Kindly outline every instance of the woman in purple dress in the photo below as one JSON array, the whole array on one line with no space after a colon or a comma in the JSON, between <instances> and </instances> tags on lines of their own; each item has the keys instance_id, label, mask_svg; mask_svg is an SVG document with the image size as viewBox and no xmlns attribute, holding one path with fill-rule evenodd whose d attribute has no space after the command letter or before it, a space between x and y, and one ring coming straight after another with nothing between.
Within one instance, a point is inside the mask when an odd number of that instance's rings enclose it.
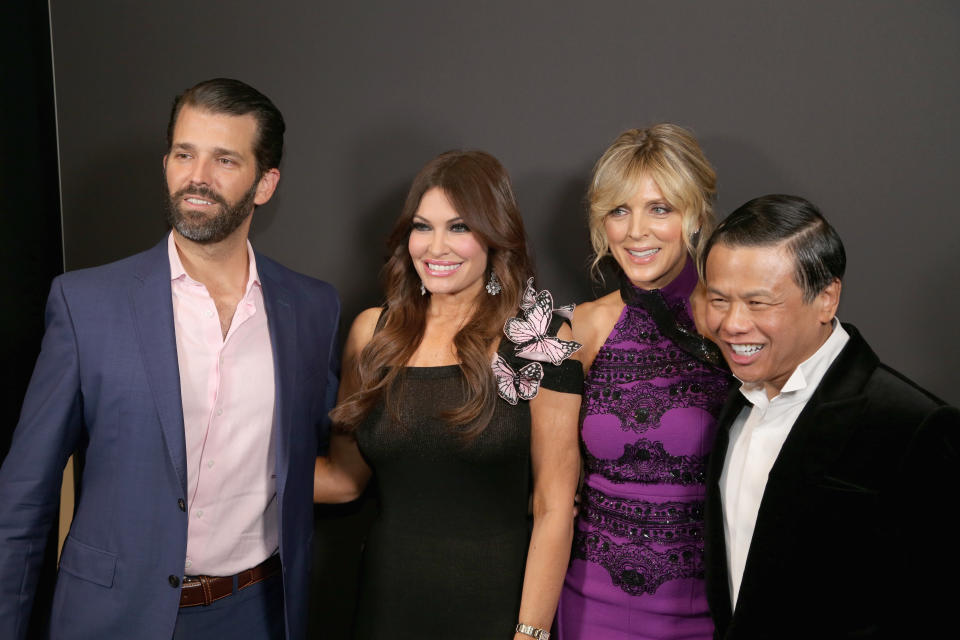
<instances>
[{"instance_id":1,"label":"woman in purple dress","mask_svg":"<svg viewBox=\"0 0 960 640\"><path fill-rule=\"evenodd\" d=\"M619 265L621 288L597 300L577 306L573 319L574 339L584 345L580 357L587 372L584 389L581 434L585 471L571 564L566 577L557 618L559 640L678 639L708 640L713 631L704 590L703 537L704 474L714 437L715 419L732 381L714 345L697 334L690 299L699 283L694 258L698 239L711 233L716 176L690 131L668 123L641 130L630 130L620 135L597 162L588 194L591 240L596 254L593 269L608 255Z\"/></svg>"}]
</instances>

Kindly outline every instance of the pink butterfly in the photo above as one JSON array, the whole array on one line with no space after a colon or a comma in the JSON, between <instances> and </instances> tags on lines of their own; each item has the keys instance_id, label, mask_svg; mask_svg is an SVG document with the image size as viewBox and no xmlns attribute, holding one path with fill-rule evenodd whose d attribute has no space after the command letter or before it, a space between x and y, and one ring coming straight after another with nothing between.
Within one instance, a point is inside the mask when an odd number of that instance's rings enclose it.
<instances>
[{"instance_id":1,"label":"pink butterfly","mask_svg":"<svg viewBox=\"0 0 960 640\"><path fill-rule=\"evenodd\" d=\"M543 367L538 361L526 365L516 372L498 352L493 358L492 367L497 382L498 394L511 405L516 405L519 399L530 400L537 396L540 382L543 376Z\"/></svg>"},{"instance_id":2,"label":"pink butterfly","mask_svg":"<svg viewBox=\"0 0 960 640\"><path fill-rule=\"evenodd\" d=\"M535 303L536 292L533 286L534 278L530 277L527 281L525 290L522 297L520 308L525 311L531 309Z\"/></svg>"},{"instance_id":3,"label":"pink butterfly","mask_svg":"<svg viewBox=\"0 0 960 640\"><path fill-rule=\"evenodd\" d=\"M527 281L525 290L519 307L524 311L528 311L535 306L537 293L533 286L534 278L530 277ZM553 312L571 321L573 312L575 308L575 304L568 304L554 309Z\"/></svg>"},{"instance_id":4,"label":"pink butterfly","mask_svg":"<svg viewBox=\"0 0 960 640\"><path fill-rule=\"evenodd\" d=\"M509 318L504 325L504 333L516 346L517 355L527 359L548 362L557 365L581 348L578 342L561 340L547 334L553 312L553 298L549 291L543 290L531 296L532 300L524 310L521 317ZM528 296L526 291L521 306L528 303ZM528 292L532 287L528 280Z\"/></svg>"}]
</instances>

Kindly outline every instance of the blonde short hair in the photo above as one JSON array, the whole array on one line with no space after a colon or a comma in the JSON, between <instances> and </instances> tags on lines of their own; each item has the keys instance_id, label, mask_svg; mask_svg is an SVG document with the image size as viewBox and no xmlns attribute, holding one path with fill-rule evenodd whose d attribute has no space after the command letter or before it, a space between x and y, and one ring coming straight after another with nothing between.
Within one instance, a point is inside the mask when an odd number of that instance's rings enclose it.
<instances>
[{"instance_id":1,"label":"blonde short hair","mask_svg":"<svg viewBox=\"0 0 960 640\"><path fill-rule=\"evenodd\" d=\"M587 195L589 207L588 218L594 256L590 269L595 275L599 275L598 264L609 252L609 245L604 226L604 220L608 213L622 204L635 194L644 175L649 175L669 203L682 213L682 226L685 245L692 257L697 258L696 239L708 237L715 225L713 208L716 196L716 174L690 130L673 124L663 123L644 129L631 129L620 134L596 163Z\"/></svg>"}]
</instances>

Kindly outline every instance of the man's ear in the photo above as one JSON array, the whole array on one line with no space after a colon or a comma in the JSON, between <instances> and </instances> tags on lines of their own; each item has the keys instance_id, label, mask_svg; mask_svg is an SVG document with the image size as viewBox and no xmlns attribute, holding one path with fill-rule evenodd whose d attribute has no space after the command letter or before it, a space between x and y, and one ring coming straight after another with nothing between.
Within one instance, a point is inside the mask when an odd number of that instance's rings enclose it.
<instances>
[{"instance_id":1,"label":"man's ear","mask_svg":"<svg viewBox=\"0 0 960 640\"><path fill-rule=\"evenodd\" d=\"M842 286L841 280L835 278L816 298L815 302L819 307L818 314L820 322L825 324L831 322L836 314L839 303Z\"/></svg>"},{"instance_id":2,"label":"man's ear","mask_svg":"<svg viewBox=\"0 0 960 640\"><path fill-rule=\"evenodd\" d=\"M258 184L254 199L254 204L258 206L264 204L270 200L277 187L280 177L280 171L276 168L272 168L262 174Z\"/></svg>"}]
</instances>

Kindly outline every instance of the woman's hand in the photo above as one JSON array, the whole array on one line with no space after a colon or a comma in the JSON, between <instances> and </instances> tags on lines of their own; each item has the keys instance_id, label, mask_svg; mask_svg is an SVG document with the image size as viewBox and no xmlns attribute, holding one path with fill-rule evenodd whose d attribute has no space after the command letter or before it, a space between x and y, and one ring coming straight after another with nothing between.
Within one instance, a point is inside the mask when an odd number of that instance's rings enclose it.
<instances>
[{"instance_id":1,"label":"woman's hand","mask_svg":"<svg viewBox=\"0 0 960 640\"><path fill-rule=\"evenodd\" d=\"M329 454L316 458L314 481L314 502L329 503L339 503L352 501L361 495L373 473L361 455L355 439L349 434L335 432L331 436ZM341 381L338 393L338 404L343 402L359 389L358 363L361 352L373 336L382 309L378 307L365 310L358 315L350 329L344 349Z\"/></svg>"}]
</instances>

